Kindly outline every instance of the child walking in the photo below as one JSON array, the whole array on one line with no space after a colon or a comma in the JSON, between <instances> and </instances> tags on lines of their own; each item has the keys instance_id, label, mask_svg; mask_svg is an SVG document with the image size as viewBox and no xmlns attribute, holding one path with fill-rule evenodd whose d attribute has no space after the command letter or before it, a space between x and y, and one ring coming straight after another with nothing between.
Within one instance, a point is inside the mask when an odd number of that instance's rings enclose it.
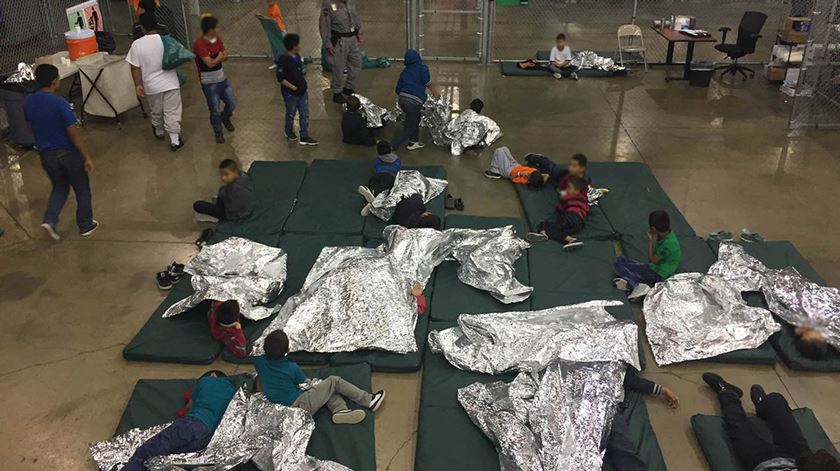
<instances>
[{"instance_id":1,"label":"child walking","mask_svg":"<svg viewBox=\"0 0 840 471\"><path fill-rule=\"evenodd\" d=\"M236 129L230 119L237 104L232 87L224 72L222 63L226 61L228 57L224 44L219 34L219 20L212 16L206 16L201 19L202 35L195 40L193 47L193 51L196 57L195 61L197 66L202 90L205 96L210 114L210 122L214 132L216 142L220 144L226 143L222 127L232 133ZM224 109L220 110L220 102L225 104Z\"/></svg>"}]
</instances>

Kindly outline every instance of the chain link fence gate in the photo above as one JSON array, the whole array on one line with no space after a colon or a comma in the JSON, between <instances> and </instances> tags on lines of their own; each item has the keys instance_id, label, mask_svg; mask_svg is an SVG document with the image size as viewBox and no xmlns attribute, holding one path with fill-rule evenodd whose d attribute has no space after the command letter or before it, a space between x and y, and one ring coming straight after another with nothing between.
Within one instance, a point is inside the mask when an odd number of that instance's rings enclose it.
<instances>
[{"instance_id":1,"label":"chain link fence gate","mask_svg":"<svg viewBox=\"0 0 840 471\"><path fill-rule=\"evenodd\" d=\"M481 21L487 0L415 0L419 6L419 38L420 50L425 60L455 60L478 61L482 48Z\"/></svg>"}]
</instances>

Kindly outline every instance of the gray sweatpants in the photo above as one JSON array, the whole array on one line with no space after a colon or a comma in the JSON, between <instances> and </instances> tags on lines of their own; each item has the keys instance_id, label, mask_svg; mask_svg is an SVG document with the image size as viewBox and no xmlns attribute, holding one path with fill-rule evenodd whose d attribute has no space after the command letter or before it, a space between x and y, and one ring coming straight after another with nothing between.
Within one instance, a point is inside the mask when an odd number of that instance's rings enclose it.
<instances>
[{"instance_id":1,"label":"gray sweatpants","mask_svg":"<svg viewBox=\"0 0 840 471\"><path fill-rule=\"evenodd\" d=\"M314 415L325 404L332 413L348 409L345 398L349 399L358 404L367 407L370 403L373 396L369 393L360 389L354 385L337 376L329 376L302 393L292 406L301 408L307 411L310 415Z\"/></svg>"},{"instance_id":2,"label":"gray sweatpants","mask_svg":"<svg viewBox=\"0 0 840 471\"><path fill-rule=\"evenodd\" d=\"M520 165L513 157L508 147L504 146L495 150L491 158L489 170L507 179L511 178L510 174L513 168Z\"/></svg>"},{"instance_id":3,"label":"gray sweatpants","mask_svg":"<svg viewBox=\"0 0 840 471\"><path fill-rule=\"evenodd\" d=\"M331 89L334 94L340 93L345 88L355 90L358 78L361 68L361 53L359 47L357 37L342 38L340 38L335 46L335 51L333 55L328 57L332 71ZM345 67L347 68L347 74L346 85L342 86L343 78Z\"/></svg>"},{"instance_id":4,"label":"gray sweatpants","mask_svg":"<svg viewBox=\"0 0 840 471\"><path fill-rule=\"evenodd\" d=\"M181 129L182 107L180 89L175 89L160 93L146 96L149 106L152 126L157 130L164 129L167 133L174 134L180 134Z\"/></svg>"}]
</instances>

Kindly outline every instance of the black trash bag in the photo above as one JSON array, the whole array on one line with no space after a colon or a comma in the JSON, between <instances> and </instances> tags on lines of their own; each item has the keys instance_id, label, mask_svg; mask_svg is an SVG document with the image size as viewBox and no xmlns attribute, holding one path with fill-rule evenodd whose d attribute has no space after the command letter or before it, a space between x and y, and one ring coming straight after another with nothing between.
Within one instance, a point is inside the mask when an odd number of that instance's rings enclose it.
<instances>
[{"instance_id":1,"label":"black trash bag","mask_svg":"<svg viewBox=\"0 0 840 471\"><path fill-rule=\"evenodd\" d=\"M116 42L114 37L111 33L107 32L96 31L95 35L98 46L99 51L104 52L111 54L116 50Z\"/></svg>"}]
</instances>

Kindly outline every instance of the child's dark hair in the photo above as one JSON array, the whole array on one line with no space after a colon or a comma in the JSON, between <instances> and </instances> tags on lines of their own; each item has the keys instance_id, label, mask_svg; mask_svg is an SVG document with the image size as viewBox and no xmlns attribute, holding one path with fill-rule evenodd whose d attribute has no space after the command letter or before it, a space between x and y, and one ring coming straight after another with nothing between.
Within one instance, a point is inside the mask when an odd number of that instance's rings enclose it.
<instances>
[{"instance_id":1,"label":"child's dark hair","mask_svg":"<svg viewBox=\"0 0 840 471\"><path fill-rule=\"evenodd\" d=\"M209 370L201 375L200 378L208 377L212 375L214 375L217 377L226 377L227 375L223 371L219 370Z\"/></svg>"},{"instance_id":2,"label":"child's dark hair","mask_svg":"<svg viewBox=\"0 0 840 471\"><path fill-rule=\"evenodd\" d=\"M221 303L221 304L216 310L216 319L219 324L229 325L239 321L240 309L238 302L235 300L228 300Z\"/></svg>"},{"instance_id":3,"label":"child's dark hair","mask_svg":"<svg viewBox=\"0 0 840 471\"><path fill-rule=\"evenodd\" d=\"M388 141L384 140L379 140L376 145L377 147L377 151L378 155L386 155L392 152L392 147L390 143Z\"/></svg>"},{"instance_id":4,"label":"child's dark hair","mask_svg":"<svg viewBox=\"0 0 840 471\"><path fill-rule=\"evenodd\" d=\"M484 106L484 102L481 100L476 98L472 100L469 106L470 109L477 113L481 113L481 110L482 112Z\"/></svg>"},{"instance_id":5,"label":"child's dark hair","mask_svg":"<svg viewBox=\"0 0 840 471\"><path fill-rule=\"evenodd\" d=\"M155 1L156 0L140 0L138 6L147 12L153 12L157 9L157 5Z\"/></svg>"},{"instance_id":6,"label":"child's dark hair","mask_svg":"<svg viewBox=\"0 0 840 471\"><path fill-rule=\"evenodd\" d=\"M572 177L568 180L568 184L575 188L578 192L583 193L585 187L586 187L587 183L585 179L581 177L576 176Z\"/></svg>"},{"instance_id":7,"label":"child's dark hair","mask_svg":"<svg viewBox=\"0 0 840 471\"><path fill-rule=\"evenodd\" d=\"M158 30L159 26L158 25L157 19L153 11L146 11L141 14L139 19L141 25L146 32Z\"/></svg>"},{"instance_id":8,"label":"child's dark hair","mask_svg":"<svg viewBox=\"0 0 840 471\"><path fill-rule=\"evenodd\" d=\"M544 185L545 179L543 178L543 174L538 171L534 171L529 174L528 178L527 185L532 188L540 188Z\"/></svg>"},{"instance_id":9,"label":"child's dark hair","mask_svg":"<svg viewBox=\"0 0 840 471\"><path fill-rule=\"evenodd\" d=\"M35 72L35 81L41 89L49 86L59 77L59 72L57 68L50 64L41 64L36 67Z\"/></svg>"},{"instance_id":10,"label":"child's dark hair","mask_svg":"<svg viewBox=\"0 0 840 471\"><path fill-rule=\"evenodd\" d=\"M357 96L352 95L346 98L346 106L349 111L358 111L361 107L361 103Z\"/></svg>"},{"instance_id":11,"label":"child's dark hair","mask_svg":"<svg viewBox=\"0 0 840 471\"><path fill-rule=\"evenodd\" d=\"M587 165L588 161L587 157L583 154L579 153L572 155L571 159L577 162L580 166L585 168Z\"/></svg>"},{"instance_id":12,"label":"child's dark hair","mask_svg":"<svg viewBox=\"0 0 840 471\"><path fill-rule=\"evenodd\" d=\"M562 40L566 40L566 37L564 33L558 33L556 37L556 41Z\"/></svg>"},{"instance_id":13,"label":"child's dark hair","mask_svg":"<svg viewBox=\"0 0 840 471\"><path fill-rule=\"evenodd\" d=\"M813 360L821 360L825 359L828 353L828 344L824 341L809 341L799 335L794 344L797 350L806 357Z\"/></svg>"},{"instance_id":14,"label":"child's dark hair","mask_svg":"<svg viewBox=\"0 0 840 471\"><path fill-rule=\"evenodd\" d=\"M441 222L439 217L433 214L429 214L422 216L418 222L417 227L420 228L426 228L439 229Z\"/></svg>"},{"instance_id":15,"label":"child's dark hair","mask_svg":"<svg viewBox=\"0 0 840 471\"><path fill-rule=\"evenodd\" d=\"M235 160L227 158L227 159L222 160L219 165L219 169L226 169L234 171L238 171L240 170L239 166Z\"/></svg>"},{"instance_id":16,"label":"child's dark hair","mask_svg":"<svg viewBox=\"0 0 840 471\"><path fill-rule=\"evenodd\" d=\"M266 356L270 359L279 360L284 358L288 354L289 348L289 341L288 337L283 330L278 329L270 333L266 338L264 342L264 349Z\"/></svg>"},{"instance_id":17,"label":"child's dark hair","mask_svg":"<svg viewBox=\"0 0 840 471\"><path fill-rule=\"evenodd\" d=\"M284 46L286 50L290 50L294 48L300 44L300 35L293 33L289 33L284 36L283 41Z\"/></svg>"},{"instance_id":18,"label":"child's dark hair","mask_svg":"<svg viewBox=\"0 0 840 471\"><path fill-rule=\"evenodd\" d=\"M213 16L204 16L201 20L200 26L203 34L206 34L217 27L219 22L217 18Z\"/></svg>"},{"instance_id":19,"label":"child's dark hair","mask_svg":"<svg viewBox=\"0 0 840 471\"><path fill-rule=\"evenodd\" d=\"M829 453L825 449L821 449L814 451L810 451L802 454L796 461L796 466L799 471L840 471L840 463Z\"/></svg>"},{"instance_id":20,"label":"child's dark hair","mask_svg":"<svg viewBox=\"0 0 840 471\"><path fill-rule=\"evenodd\" d=\"M649 213L649 226L654 228L657 232L666 232L670 230L670 218L668 213L662 210L657 210Z\"/></svg>"}]
</instances>

